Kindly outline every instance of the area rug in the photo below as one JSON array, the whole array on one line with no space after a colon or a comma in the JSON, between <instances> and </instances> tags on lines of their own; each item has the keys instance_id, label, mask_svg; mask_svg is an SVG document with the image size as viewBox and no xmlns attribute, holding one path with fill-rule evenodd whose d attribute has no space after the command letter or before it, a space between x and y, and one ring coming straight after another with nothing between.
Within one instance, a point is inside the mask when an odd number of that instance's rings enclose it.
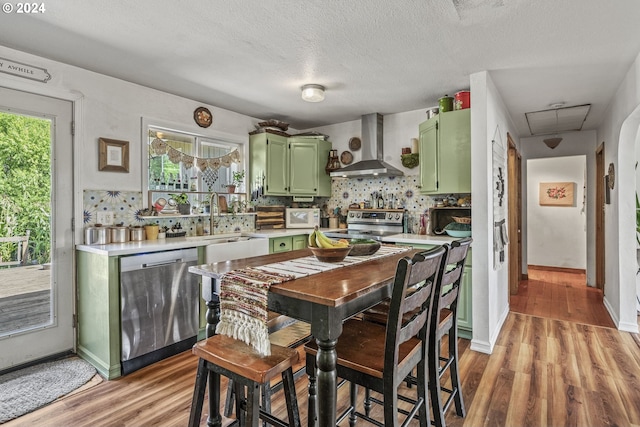
<instances>
[{"instance_id":1,"label":"area rug","mask_svg":"<svg viewBox=\"0 0 640 427\"><path fill-rule=\"evenodd\" d=\"M80 387L92 378L96 373L96 369L86 361L76 357L71 357L60 360L39 364L0 376L0 424L35 410Z\"/></svg>"}]
</instances>

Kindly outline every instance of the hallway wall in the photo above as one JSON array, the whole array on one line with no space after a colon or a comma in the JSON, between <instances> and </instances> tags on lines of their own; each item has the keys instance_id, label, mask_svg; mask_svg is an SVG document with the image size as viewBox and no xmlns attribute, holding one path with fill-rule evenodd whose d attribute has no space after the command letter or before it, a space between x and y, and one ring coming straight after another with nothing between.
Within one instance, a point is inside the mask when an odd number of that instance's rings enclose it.
<instances>
[{"instance_id":1,"label":"hallway wall","mask_svg":"<svg viewBox=\"0 0 640 427\"><path fill-rule=\"evenodd\" d=\"M527 236L528 265L570 268L586 270L586 200L584 196L585 184L586 156L581 155L527 160L527 168L526 179L527 190L523 195L524 201L526 198ZM571 206L552 206L540 205L540 183L569 182L574 184L574 192Z\"/></svg>"},{"instance_id":2,"label":"hallway wall","mask_svg":"<svg viewBox=\"0 0 640 427\"><path fill-rule=\"evenodd\" d=\"M531 159L548 158L565 156L586 155L587 176L586 197L587 204L586 209L586 228L587 232L586 243L586 258L587 284L595 287L595 189L596 184L595 170L596 166L595 153L598 144L596 131L581 131L579 132L569 132L559 134L564 139L557 148L551 149L543 143L544 136L522 138L520 151L522 158L522 182L523 212L527 212L527 205L526 192L527 160ZM528 225L528 219L526 214L522 217L523 274L527 273L526 266L533 263L528 260L527 245L528 236L526 232Z\"/></svg>"}]
</instances>

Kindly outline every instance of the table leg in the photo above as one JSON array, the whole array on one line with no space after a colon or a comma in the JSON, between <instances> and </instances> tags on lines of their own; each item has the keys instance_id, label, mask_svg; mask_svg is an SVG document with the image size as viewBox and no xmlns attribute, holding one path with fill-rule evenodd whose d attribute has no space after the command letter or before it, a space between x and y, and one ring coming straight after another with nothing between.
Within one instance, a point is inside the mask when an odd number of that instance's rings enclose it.
<instances>
[{"instance_id":1,"label":"table leg","mask_svg":"<svg viewBox=\"0 0 640 427\"><path fill-rule=\"evenodd\" d=\"M208 378L209 392L209 416L207 420L207 425L210 427L220 427L222 424L222 418L220 414L220 375L216 374L209 370ZM215 293L211 292L211 300L206 301L207 311L205 316L207 321L206 334L207 338L215 335L215 329L220 320L220 303L219 296Z\"/></svg>"},{"instance_id":2,"label":"table leg","mask_svg":"<svg viewBox=\"0 0 640 427\"><path fill-rule=\"evenodd\" d=\"M323 340L317 339L318 349L316 360L317 400L321 405L315 407L318 408L318 426L323 427L335 426L336 421L337 383L337 373L336 369L337 357L336 347L337 339L329 339Z\"/></svg>"}]
</instances>

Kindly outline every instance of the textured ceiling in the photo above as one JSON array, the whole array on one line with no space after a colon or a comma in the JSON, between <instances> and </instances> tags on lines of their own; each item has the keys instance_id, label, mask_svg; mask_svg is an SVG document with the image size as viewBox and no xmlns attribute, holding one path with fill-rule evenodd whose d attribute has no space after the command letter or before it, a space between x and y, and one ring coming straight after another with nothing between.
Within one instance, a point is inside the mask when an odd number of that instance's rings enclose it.
<instances>
[{"instance_id":1,"label":"textured ceiling","mask_svg":"<svg viewBox=\"0 0 640 427\"><path fill-rule=\"evenodd\" d=\"M0 14L0 44L263 119L280 119L299 129L348 121L372 112L388 114L436 106L439 97L469 88L469 74L488 69L522 136L530 136L524 112L547 109L551 103L562 102L567 106L591 103L592 107L583 129L593 129L640 49L640 0L561 0L360 0L348 1L294 0L194 1L180 0L63 0L46 3L46 13L29 15ZM300 99L300 87L308 82L327 86L326 99L321 103L306 103Z\"/></svg>"}]
</instances>

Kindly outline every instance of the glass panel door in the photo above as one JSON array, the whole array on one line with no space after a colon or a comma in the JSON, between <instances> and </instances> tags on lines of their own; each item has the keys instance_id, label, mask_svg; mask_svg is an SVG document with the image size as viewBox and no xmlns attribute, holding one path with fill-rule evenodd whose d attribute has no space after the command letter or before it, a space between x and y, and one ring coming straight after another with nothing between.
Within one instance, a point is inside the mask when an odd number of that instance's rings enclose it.
<instances>
[{"instance_id":1,"label":"glass panel door","mask_svg":"<svg viewBox=\"0 0 640 427\"><path fill-rule=\"evenodd\" d=\"M72 106L70 102L24 92L0 88L0 313L0 346L4 349L0 354L0 370L9 368L52 355L73 350L74 344L73 313L73 237L71 227L73 211L73 155L71 130Z\"/></svg>"}]
</instances>

